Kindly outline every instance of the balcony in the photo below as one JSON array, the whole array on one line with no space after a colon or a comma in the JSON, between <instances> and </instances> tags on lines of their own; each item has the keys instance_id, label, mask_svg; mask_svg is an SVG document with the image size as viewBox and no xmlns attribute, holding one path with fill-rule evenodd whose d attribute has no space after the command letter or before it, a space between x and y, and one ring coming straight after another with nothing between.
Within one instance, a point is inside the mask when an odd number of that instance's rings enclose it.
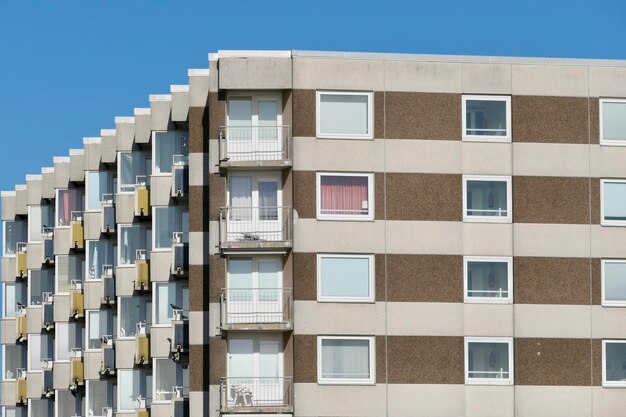
<instances>
[{"instance_id":1,"label":"balcony","mask_svg":"<svg viewBox=\"0 0 626 417\"><path fill-rule=\"evenodd\" d=\"M140 292L147 292L151 291L150 278L150 265L149 260L147 257L147 250L143 249L138 249L136 253L135 268L135 273L136 275L134 285L134 290Z\"/></svg>"},{"instance_id":2,"label":"balcony","mask_svg":"<svg viewBox=\"0 0 626 417\"><path fill-rule=\"evenodd\" d=\"M285 289L281 288L275 289L258 288L248 289L231 289L221 289L221 330L226 331L256 331L260 330L277 331L289 331L293 329L293 302L292 289Z\"/></svg>"},{"instance_id":3,"label":"balcony","mask_svg":"<svg viewBox=\"0 0 626 417\"><path fill-rule=\"evenodd\" d=\"M220 248L222 252L237 250L261 251L266 250L277 250L286 252L292 245L292 207L229 207L220 209Z\"/></svg>"},{"instance_id":4,"label":"balcony","mask_svg":"<svg viewBox=\"0 0 626 417\"><path fill-rule=\"evenodd\" d=\"M135 339L135 344L134 365L145 365L150 364L150 343L147 325L145 322L137 323L137 331Z\"/></svg>"},{"instance_id":5,"label":"balcony","mask_svg":"<svg viewBox=\"0 0 626 417\"><path fill-rule=\"evenodd\" d=\"M114 269L114 265L103 265L102 268L101 280L102 280L100 301L102 305L110 305L115 304L115 290Z\"/></svg>"},{"instance_id":6,"label":"balcony","mask_svg":"<svg viewBox=\"0 0 626 417\"><path fill-rule=\"evenodd\" d=\"M219 136L219 150L220 168L253 168L257 169L261 167L274 168L290 167L292 163L292 139L290 126L221 126Z\"/></svg>"},{"instance_id":7,"label":"balcony","mask_svg":"<svg viewBox=\"0 0 626 417\"><path fill-rule=\"evenodd\" d=\"M170 355L175 362L179 362L181 354L188 352L189 346L189 321L183 315L183 311L178 309L173 311L174 316L171 325L170 348Z\"/></svg>"},{"instance_id":8,"label":"balcony","mask_svg":"<svg viewBox=\"0 0 626 417\"><path fill-rule=\"evenodd\" d=\"M27 374L25 369L17 369L16 390L16 404L27 404Z\"/></svg>"},{"instance_id":9,"label":"balcony","mask_svg":"<svg viewBox=\"0 0 626 417\"><path fill-rule=\"evenodd\" d=\"M18 242L16 252L16 270L15 274L17 278L22 278L22 279L26 278L28 273L27 268L27 244L24 242Z\"/></svg>"},{"instance_id":10,"label":"balcony","mask_svg":"<svg viewBox=\"0 0 626 417\"><path fill-rule=\"evenodd\" d=\"M291 377L253 377L247 378L222 378L220 385L220 411L223 413L272 413L276 414L293 412L293 381Z\"/></svg>"},{"instance_id":11,"label":"balcony","mask_svg":"<svg viewBox=\"0 0 626 417\"><path fill-rule=\"evenodd\" d=\"M41 329L49 332L54 329L54 307L53 303L54 299L53 293L49 292L43 292L42 294Z\"/></svg>"},{"instance_id":12,"label":"balcony","mask_svg":"<svg viewBox=\"0 0 626 417\"><path fill-rule=\"evenodd\" d=\"M171 197L179 199L187 198L189 193L189 170L188 155L173 155L172 176L172 180Z\"/></svg>"},{"instance_id":13,"label":"balcony","mask_svg":"<svg viewBox=\"0 0 626 417\"><path fill-rule=\"evenodd\" d=\"M101 337L101 366L99 372L100 376L112 376L116 375L115 361L115 357L114 340L112 335L106 335Z\"/></svg>"},{"instance_id":14,"label":"balcony","mask_svg":"<svg viewBox=\"0 0 626 417\"><path fill-rule=\"evenodd\" d=\"M103 194L101 200L101 218L100 229L101 233L108 235L112 235L116 233L115 220L115 211L114 194Z\"/></svg>"},{"instance_id":15,"label":"balcony","mask_svg":"<svg viewBox=\"0 0 626 417\"><path fill-rule=\"evenodd\" d=\"M83 215L82 211L71 211L70 232L70 248L77 250L84 250L84 234Z\"/></svg>"},{"instance_id":16,"label":"balcony","mask_svg":"<svg viewBox=\"0 0 626 417\"><path fill-rule=\"evenodd\" d=\"M55 260L54 251L54 227L44 226L42 236L42 250L43 254L42 265L50 267L54 265Z\"/></svg>"},{"instance_id":17,"label":"balcony","mask_svg":"<svg viewBox=\"0 0 626 417\"><path fill-rule=\"evenodd\" d=\"M79 386L84 386L84 366L82 349L74 348L72 350L72 354L70 358L70 372L69 391L76 392Z\"/></svg>"},{"instance_id":18,"label":"balcony","mask_svg":"<svg viewBox=\"0 0 626 417\"><path fill-rule=\"evenodd\" d=\"M172 267L171 274L178 277L182 277L188 275L189 269L189 245L187 241L186 233L180 232L174 232L172 242Z\"/></svg>"},{"instance_id":19,"label":"balcony","mask_svg":"<svg viewBox=\"0 0 626 417\"><path fill-rule=\"evenodd\" d=\"M18 310L15 318L16 320L16 340L19 344L27 341L28 330L27 323L26 306L22 305L18 305Z\"/></svg>"},{"instance_id":20,"label":"balcony","mask_svg":"<svg viewBox=\"0 0 626 417\"><path fill-rule=\"evenodd\" d=\"M72 280L70 290L70 316L76 319L84 317L84 296L82 282L78 281Z\"/></svg>"},{"instance_id":21,"label":"balcony","mask_svg":"<svg viewBox=\"0 0 626 417\"><path fill-rule=\"evenodd\" d=\"M134 197L135 197L134 212L135 217L144 218L148 218L151 214L150 207L150 190L148 185L146 176L137 176Z\"/></svg>"}]
</instances>

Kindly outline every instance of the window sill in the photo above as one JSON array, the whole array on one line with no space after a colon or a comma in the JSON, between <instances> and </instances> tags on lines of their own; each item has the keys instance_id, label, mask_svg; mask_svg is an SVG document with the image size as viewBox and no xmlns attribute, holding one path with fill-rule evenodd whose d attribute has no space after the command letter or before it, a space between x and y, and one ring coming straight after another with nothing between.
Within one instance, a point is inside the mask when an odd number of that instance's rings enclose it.
<instances>
[{"instance_id":1,"label":"window sill","mask_svg":"<svg viewBox=\"0 0 626 417\"><path fill-rule=\"evenodd\" d=\"M508 379L506 380L502 379L486 380L488 379L478 380L470 380L466 379L465 381L465 385L485 385L489 386L494 385L507 386L511 386L513 385L513 381Z\"/></svg>"},{"instance_id":2,"label":"window sill","mask_svg":"<svg viewBox=\"0 0 626 417\"><path fill-rule=\"evenodd\" d=\"M511 217L501 217L497 218L489 217L484 217L474 216L470 217L464 216L463 221L465 223L507 223L511 224L513 222L512 221ZM626 222L625 225L626 227Z\"/></svg>"},{"instance_id":3,"label":"window sill","mask_svg":"<svg viewBox=\"0 0 626 417\"><path fill-rule=\"evenodd\" d=\"M487 304L512 305L513 303L512 298L500 299L495 300L488 298L483 298L473 297L471 298L466 298L464 299L464 303L469 304Z\"/></svg>"},{"instance_id":4,"label":"window sill","mask_svg":"<svg viewBox=\"0 0 626 417\"><path fill-rule=\"evenodd\" d=\"M622 308L626 307L626 301L624 301L618 302L620 301L612 302L608 302L602 301L601 307L614 308Z\"/></svg>"},{"instance_id":5,"label":"window sill","mask_svg":"<svg viewBox=\"0 0 626 417\"><path fill-rule=\"evenodd\" d=\"M373 141L374 139L373 135L344 135L336 134L338 135L327 134L321 135L319 134L315 136L319 140L364 140Z\"/></svg>"},{"instance_id":6,"label":"window sill","mask_svg":"<svg viewBox=\"0 0 626 417\"><path fill-rule=\"evenodd\" d=\"M479 142L502 143L512 143L512 140L510 136L501 136L497 137L491 136L475 136L465 135L461 138L463 142Z\"/></svg>"},{"instance_id":7,"label":"window sill","mask_svg":"<svg viewBox=\"0 0 626 417\"><path fill-rule=\"evenodd\" d=\"M326 386L339 385L347 385L370 386L375 386L377 382L370 380L365 381L353 380L327 380L329 381L322 380L318 380L318 385Z\"/></svg>"},{"instance_id":8,"label":"window sill","mask_svg":"<svg viewBox=\"0 0 626 417\"><path fill-rule=\"evenodd\" d=\"M334 216L328 217L317 215L316 220L321 221L341 221L348 222L346 221L359 222L373 222L376 220L371 216L356 217L350 216L342 217Z\"/></svg>"},{"instance_id":9,"label":"window sill","mask_svg":"<svg viewBox=\"0 0 626 417\"><path fill-rule=\"evenodd\" d=\"M317 302L320 303L333 303L337 304L341 303L352 304L365 304L372 305L377 303L374 299L361 299L339 298L320 298L318 295Z\"/></svg>"},{"instance_id":10,"label":"window sill","mask_svg":"<svg viewBox=\"0 0 626 417\"><path fill-rule=\"evenodd\" d=\"M614 227L626 227L626 221L603 221L605 220L601 221L601 226Z\"/></svg>"},{"instance_id":11,"label":"window sill","mask_svg":"<svg viewBox=\"0 0 626 417\"><path fill-rule=\"evenodd\" d=\"M600 139L599 143L601 146L626 147L626 139L622 140L608 140L606 141L602 139Z\"/></svg>"}]
</instances>

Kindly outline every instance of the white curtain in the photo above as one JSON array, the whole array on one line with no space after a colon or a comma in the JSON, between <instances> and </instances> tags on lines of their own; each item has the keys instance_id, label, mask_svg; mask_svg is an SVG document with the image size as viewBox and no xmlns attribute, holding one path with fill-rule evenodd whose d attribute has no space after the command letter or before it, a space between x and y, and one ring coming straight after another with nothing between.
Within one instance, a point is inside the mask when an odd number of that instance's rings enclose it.
<instances>
[{"instance_id":1,"label":"white curtain","mask_svg":"<svg viewBox=\"0 0 626 417\"><path fill-rule=\"evenodd\" d=\"M177 289L175 283L161 283L157 285L157 291L156 320L156 324L167 324L171 323L172 317L172 308L169 304L173 304L181 308L183 307L177 301Z\"/></svg>"},{"instance_id":2,"label":"white curtain","mask_svg":"<svg viewBox=\"0 0 626 417\"><path fill-rule=\"evenodd\" d=\"M231 214L231 220L248 220L252 218L252 214L251 210L252 206L252 177L248 176L234 176L229 179L230 206Z\"/></svg>"},{"instance_id":3,"label":"white curtain","mask_svg":"<svg viewBox=\"0 0 626 417\"><path fill-rule=\"evenodd\" d=\"M322 377L336 379L366 379L370 377L370 365L369 356L370 352L369 345L369 340L349 339L324 339L322 342Z\"/></svg>"}]
</instances>

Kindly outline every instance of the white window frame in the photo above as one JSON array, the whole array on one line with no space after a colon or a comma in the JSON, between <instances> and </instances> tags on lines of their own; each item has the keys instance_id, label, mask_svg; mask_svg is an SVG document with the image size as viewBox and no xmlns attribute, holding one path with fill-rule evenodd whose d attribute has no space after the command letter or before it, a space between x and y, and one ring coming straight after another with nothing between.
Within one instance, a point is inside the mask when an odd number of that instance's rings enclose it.
<instances>
[{"instance_id":1,"label":"white window frame","mask_svg":"<svg viewBox=\"0 0 626 417\"><path fill-rule=\"evenodd\" d=\"M146 378L146 374L141 369L135 368L131 368L129 369L118 369L118 377L116 391L117 389L117 401L116 408L118 413L130 412L134 412L136 408L130 409L125 409L121 408L121 403L120 398L122 397L121 388L122 390L121 378L119 378L119 371L130 372L139 372L140 385L139 390L139 395L141 395L141 380ZM146 391L146 398L148 393Z\"/></svg>"},{"instance_id":2,"label":"white window frame","mask_svg":"<svg viewBox=\"0 0 626 417\"><path fill-rule=\"evenodd\" d=\"M465 385L513 385L514 381L514 346L512 337L464 337L464 365ZM509 378L469 378L469 343L507 343L509 364Z\"/></svg>"},{"instance_id":3,"label":"white window frame","mask_svg":"<svg viewBox=\"0 0 626 417\"><path fill-rule=\"evenodd\" d=\"M317 220L355 221L373 221L374 219L375 208L374 195L374 173L357 173L335 172L316 172L316 212ZM368 177L368 215L348 215L326 214L321 214L321 178L324 176L335 176L358 177Z\"/></svg>"},{"instance_id":4,"label":"white window frame","mask_svg":"<svg viewBox=\"0 0 626 417\"><path fill-rule=\"evenodd\" d=\"M156 247L156 243L157 232L156 221L157 217L156 215L156 211L162 209L175 209L175 219L176 221L175 228L179 230L173 233L184 233L183 221L184 213L187 213L189 219L189 210L188 206L183 206L169 205L167 206L152 206L152 213L151 238L152 247L148 249L152 252L166 252L172 250L172 243L170 243L170 246L162 247ZM172 242L173 240L173 234L172 235Z\"/></svg>"},{"instance_id":5,"label":"white window frame","mask_svg":"<svg viewBox=\"0 0 626 417\"><path fill-rule=\"evenodd\" d=\"M626 344L626 340L622 339L607 339L602 341L602 387L626 387L626 381L607 381L606 376L606 362L607 358L606 351L606 345L610 343L611 344Z\"/></svg>"},{"instance_id":6,"label":"white window frame","mask_svg":"<svg viewBox=\"0 0 626 417\"><path fill-rule=\"evenodd\" d=\"M114 181L115 185L114 189L116 194L131 195L135 193L135 189L131 190L122 190L122 186L128 186L128 184L121 184L122 173L121 171L122 165L120 162L121 158L121 154L125 154L128 153L132 154L136 153L141 154L142 163L143 163L146 180L146 184L149 184L149 176L151 176L152 163L152 159L151 154L147 154L143 151L136 150L132 151L117 151L117 162L118 160L116 171L117 181ZM132 185L135 186L138 180L135 177L135 183Z\"/></svg>"},{"instance_id":7,"label":"white window frame","mask_svg":"<svg viewBox=\"0 0 626 417\"><path fill-rule=\"evenodd\" d=\"M626 300L621 301L611 300L606 300L606 292L605 277L606 279L605 270L605 266L607 263L620 264L626 264L626 259L601 259L601 302L602 306L611 307L626 307Z\"/></svg>"},{"instance_id":8,"label":"white window frame","mask_svg":"<svg viewBox=\"0 0 626 417\"><path fill-rule=\"evenodd\" d=\"M64 188L62 189L56 189L55 192L54 220L54 227L59 228L69 228L70 225L58 225L59 205L60 200L59 195L59 191L66 191L75 190L77 193L77 202L79 202L82 210L70 210L70 223L71 221L71 213L74 212L79 211L83 214L85 212L86 200L86 196L85 191L78 188Z\"/></svg>"},{"instance_id":9,"label":"white window frame","mask_svg":"<svg viewBox=\"0 0 626 417\"><path fill-rule=\"evenodd\" d=\"M26 228L26 238L23 243L27 243L28 239L28 223L21 220L13 220L6 220L2 221L2 245L3 249L2 256L5 257L15 258L17 253L17 248L14 248L15 252L13 253L6 253L6 228L7 222L15 223L16 222L22 222ZM18 243L20 242L15 242Z\"/></svg>"},{"instance_id":10,"label":"white window frame","mask_svg":"<svg viewBox=\"0 0 626 417\"><path fill-rule=\"evenodd\" d=\"M150 157L146 156L146 160L150 159L151 163L151 171L150 176L156 177L173 176L173 168L168 172L156 172L156 165L157 161L156 154L156 148L157 144L156 135L159 133L174 133L177 140L182 137L186 137L189 142L189 135L188 131L178 130L159 130L157 131L152 131L151 138L151 152ZM176 155L176 147L179 143L175 143L175 149L173 155ZM171 161L172 167L174 166L173 161Z\"/></svg>"},{"instance_id":11,"label":"white window frame","mask_svg":"<svg viewBox=\"0 0 626 417\"><path fill-rule=\"evenodd\" d=\"M622 98L599 98L599 141L600 145L607 146L626 146L626 139L618 141L616 140L605 140L603 132L603 103L622 103L626 105L626 99Z\"/></svg>"},{"instance_id":12,"label":"white window frame","mask_svg":"<svg viewBox=\"0 0 626 417\"><path fill-rule=\"evenodd\" d=\"M321 385L376 385L376 357L375 336L317 336L317 382ZM322 341L330 339L339 340L365 340L369 341L369 359L370 377L367 379L322 378Z\"/></svg>"},{"instance_id":13,"label":"white window frame","mask_svg":"<svg viewBox=\"0 0 626 417\"><path fill-rule=\"evenodd\" d=\"M500 304L511 304L513 301L513 257L477 256L463 256L463 268L464 300L465 303L477 303ZM507 274L508 296L503 298L489 297L468 297L468 270L469 272L468 264L470 262L492 262L507 263Z\"/></svg>"},{"instance_id":14,"label":"white window frame","mask_svg":"<svg viewBox=\"0 0 626 417\"><path fill-rule=\"evenodd\" d=\"M174 285L177 297L177 299L180 294L181 300L180 306L182 310L184 315L189 316L189 311L182 309L184 304L183 295L185 289L189 290L189 285L181 281L163 281L159 282L153 282L152 289L152 301L151 305L152 323L150 326L152 328L167 328L172 326L173 316L171 319L170 323L156 323L157 319L157 295L158 297L157 287L161 285ZM189 300L187 300L187 304L189 304Z\"/></svg>"},{"instance_id":15,"label":"white window frame","mask_svg":"<svg viewBox=\"0 0 626 417\"><path fill-rule=\"evenodd\" d=\"M493 142L511 142L512 138L511 105L511 96L485 95L462 95L462 141ZM473 101L471 100L482 101L492 101L505 102L506 108L506 135L502 136L474 135L468 135L466 126L467 118L467 101Z\"/></svg>"},{"instance_id":16,"label":"white window frame","mask_svg":"<svg viewBox=\"0 0 626 417\"><path fill-rule=\"evenodd\" d=\"M132 263L128 263L122 264L121 261L122 238L121 229L124 228L128 228L137 227L144 236L145 242L146 259L150 259L150 253L152 250L152 242L148 242L148 238L153 239L152 226L148 227L142 223L129 223L127 224L117 224L117 246L114 250L115 263L115 267L128 268L135 267L136 259Z\"/></svg>"},{"instance_id":17,"label":"white window frame","mask_svg":"<svg viewBox=\"0 0 626 417\"><path fill-rule=\"evenodd\" d=\"M104 194L113 194L117 191L113 185L114 181L114 178L112 173L108 171L85 171L85 178L84 201L84 205L83 212L101 212L102 195L99 196L99 200L100 206L97 208L88 208L90 194L91 180L89 179L90 175L88 174L98 174L98 178L100 181L100 175L105 174L108 184L108 188Z\"/></svg>"},{"instance_id":18,"label":"white window frame","mask_svg":"<svg viewBox=\"0 0 626 417\"><path fill-rule=\"evenodd\" d=\"M617 183L626 185L626 179L600 179L600 195L601 217L601 226L626 226L626 220L605 220L605 211L604 192L605 194L604 187L605 183Z\"/></svg>"},{"instance_id":19,"label":"white window frame","mask_svg":"<svg viewBox=\"0 0 626 417\"><path fill-rule=\"evenodd\" d=\"M50 210L50 206L42 204L36 205L29 205L28 208L27 236L28 243L42 243L43 227L44 227L43 222L44 221L43 216L43 207L47 207L47 210ZM31 236L30 220L34 217L35 206L39 208L39 213L41 229L37 236ZM53 225L45 225L48 227L53 227Z\"/></svg>"},{"instance_id":20,"label":"white window frame","mask_svg":"<svg viewBox=\"0 0 626 417\"><path fill-rule=\"evenodd\" d=\"M361 91L344 91L322 90L316 90L316 137L322 139L367 139L372 140L374 137L374 124L373 117L374 113L373 108L373 92ZM368 107L368 134L343 134L321 133L321 119L320 115L321 111L321 107L320 103L321 95L337 95L360 96L366 96L368 99L367 103Z\"/></svg>"},{"instance_id":21,"label":"white window frame","mask_svg":"<svg viewBox=\"0 0 626 417\"><path fill-rule=\"evenodd\" d=\"M355 254L351 253L341 254L336 253L332 254L326 253L317 253L317 302L325 302L360 303L375 303L375 258L373 254ZM364 259L368 259L369 265L368 271L369 275L369 297L344 297L322 296L322 282L321 263L323 258L343 258Z\"/></svg>"},{"instance_id":22,"label":"white window frame","mask_svg":"<svg viewBox=\"0 0 626 417\"><path fill-rule=\"evenodd\" d=\"M496 176L474 175L463 175L462 182L463 180L463 196L462 194L463 218L463 222L474 222L505 223L511 223L512 221L513 208L512 203L512 176ZM494 216L467 216L467 187L468 181L497 181L506 182L507 188L507 216L498 217Z\"/></svg>"}]
</instances>

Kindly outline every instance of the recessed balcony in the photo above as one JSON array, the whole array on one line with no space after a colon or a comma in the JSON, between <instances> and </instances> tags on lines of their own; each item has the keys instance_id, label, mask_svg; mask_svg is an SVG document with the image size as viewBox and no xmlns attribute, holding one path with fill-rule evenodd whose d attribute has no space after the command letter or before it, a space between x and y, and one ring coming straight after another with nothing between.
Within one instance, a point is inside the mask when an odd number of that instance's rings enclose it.
<instances>
[{"instance_id":1,"label":"recessed balcony","mask_svg":"<svg viewBox=\"0 0 626 417\"><path fill-rule=\"evenodd\" d=\"M277 168L290 167L292 163L292 139L290 126L272 125L268 126L221 126L219 134L219 168L269 168Z\"/></svg>"},{"instance_id":2,"label":"recessed balcony","mask_svg":"<svg viewBox=\"0 0 626 417\"><path fill-rule=\"evenodd\" d=\"M261 330L274 331L289 331L293 329L293 301L292 288L231 288L221 290L221 329L225 331L257 331Z\"/></svg>"},{"instance_id":3,"label":"recessed balcony","mask_svg":"<svg viewBox=\"0 0 626 417\"><path fill-rule=\"evenodd\" d=\"M262 207L228 207L220 209L220 248L222 252L235 251L280 251L285 252L292 247L292 207L276 207L264 206Z\"/></svg>"},{"instance_id":4,"label":"recessed balcony","mask_svg":"<svg viewBox=\"0 0 626 417\"><path fill-rule=\"evenodd\" d=\"M220 388L220 409L222 413L272 413L276 414L293 412L293 381L292 377L230 377L221 379Z\"/></svg>"}]
</instances>

